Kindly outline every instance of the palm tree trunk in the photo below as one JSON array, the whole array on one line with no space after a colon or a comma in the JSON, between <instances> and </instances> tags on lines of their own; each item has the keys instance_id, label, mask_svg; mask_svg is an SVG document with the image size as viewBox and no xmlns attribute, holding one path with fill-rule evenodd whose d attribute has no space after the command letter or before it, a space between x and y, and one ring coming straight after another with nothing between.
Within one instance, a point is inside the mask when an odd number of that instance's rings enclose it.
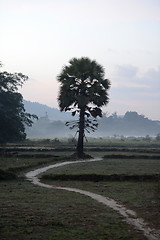
<instances>
[{"instance_id":1,"label":"palm tree trunk","mask_svg":"<svg viewBox=\"0 0 160 240\"><path fill-rule=\"evenodd\" d=\"M77 145L77 150L76 148L77 152L77 157L79 158L83 158L84 154L83 150L84 136L84 126L85 128L84 124L85 120L84 122L85 118L85 108L81 108L80 112L79 121L79 133Z\"/></svg>"}]
</instances>

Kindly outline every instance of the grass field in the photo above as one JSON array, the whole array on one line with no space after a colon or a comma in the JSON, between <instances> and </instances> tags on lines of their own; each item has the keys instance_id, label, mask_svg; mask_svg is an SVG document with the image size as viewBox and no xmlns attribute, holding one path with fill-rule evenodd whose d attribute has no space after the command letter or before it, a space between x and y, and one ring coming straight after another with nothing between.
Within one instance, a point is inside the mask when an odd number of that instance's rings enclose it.
<instances>
[{"instance_id":1,"label":"grass field","mask_svg":"<svg viewBox=\"0 0 160 240\"><path fill-rule=\"evenodd\" d=\"M6 240L10 239L15 240L25 239L46 240L78 239L93 240L111 240L126 239L141 240L146 239L141 232L137 231L132 227L125 223L123 219L119 214L97 202L85 196L75 193L59 190L41 188L33 185L24 178L24 173L32 169L59 162L74 160L70 157L72 150L61 151L60 148L48 151L34 151L30 149L26 151L16 149L16 153L12 150L15 154L9 156L1 155L0 160L0 169L7 173L11 172L18 177L9 181L7 178L0 181L0 190L1 194L0 201L1 216L0 221L0 240ZM160 182L156 179L134 180L126 180L122 179L118 181L112 180L107 181L103 178L101 181L90 178L86 181L84 176L95 176L124 175L130 176L137 175L160 176L160 145L140 148L133 146L119 146L119 148L114 145L102 149L90 147L86 152L93 156L105 156L102 161L89 163L79 163L51 170L42 175L50 176L42 181L59 186L68 186L91 191L115 199L129 208L135 210L139 217L143 217L153 228L160 229ZM60 176L66 176L66 180L61 180ZM53 180L54 176L58 176L57 180ZM74 179L70 180L71 175L74 175ZM82 176L78 180L76 176ZM124 155L129 157L124 159Z\"/></svg>"}]
</instances>

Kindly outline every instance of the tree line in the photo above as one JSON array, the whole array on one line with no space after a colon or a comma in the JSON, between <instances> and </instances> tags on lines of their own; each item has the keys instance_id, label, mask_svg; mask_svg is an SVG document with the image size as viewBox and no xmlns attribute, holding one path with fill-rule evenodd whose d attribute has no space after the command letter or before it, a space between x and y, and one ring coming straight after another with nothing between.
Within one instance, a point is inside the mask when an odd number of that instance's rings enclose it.
<instances>
[{"instance_id":1,"label":"tree line","mask_svg":"<svg viewBox=\"0 0 160 240\"><path fill-rule=\"evenodd\" d=\"M26 112L24 107L22 95L18 92L18 88L21 87L28 78L27 76L22 74L23 73L14 73L14 74L3 71L5 72L0 72L0 143L7 142L21 141L25 139L26 138L25 127L26 126L32 126L33 120L36 116ZM2 65L0 62L0 67L2 67Z\"/></svg>"},{"instance_id":2,"label":"tree line","mask_svg":"<svg viewBox=\"0 0 160 240\"><path fill-rule=\"evenodd\" d=\"M90 133L86 134L86 137L103 137L101 138L113 137L120 138L133 136L134 137L146 137L147 135L152 136L157 136L158 133L160 133L160 121L153 121L147 118L143 115L140 115L136 112L131 112L127 111L124 116L119 116L115 113L107 117L104 113L102 118L97 119L98 127L95 133ZM27 135L30 138L48 138L52 139L56 137L60 138L67 137L65 138L71 137L77 139L77 135L75 136L76 132L74 129L70 130L65 124L65 122L60 120L56 121L50 120L47 114L43 117L39 117L38 121L35 121L32 127L26 129Z\"/></svg>"}]
</instances>

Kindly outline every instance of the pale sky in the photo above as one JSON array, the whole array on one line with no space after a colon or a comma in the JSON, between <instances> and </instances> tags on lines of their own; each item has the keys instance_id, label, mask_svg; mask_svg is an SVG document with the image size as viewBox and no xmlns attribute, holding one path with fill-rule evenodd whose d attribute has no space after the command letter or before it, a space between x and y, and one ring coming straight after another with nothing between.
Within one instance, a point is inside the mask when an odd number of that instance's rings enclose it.
<instances>
[{"instance_id":1,"label":"pale sky","mask_svg":"<svg viewBox=\"0 0 160 240\"><path fill-rule=\"evenodd\" d=\"M102 109L110 114L116 111L119 116L123 114L127 111L136 111L153 120L160 120L160 23L160 0L0 0L0 29L1 33L0 42L0 60L3 65L2 71L15 72L20 72L29 76L29 80L24 85L21 91L24 99L45 104L52 107L58 107L57 98L58 94L59 84L56 79L63 66L68 64L69 60L74 57L88 57L92 60L95 60L105 68L106 78L110 79L112 85L109 92L110 100L109 104Z\"/></svg>"}]
</instances>

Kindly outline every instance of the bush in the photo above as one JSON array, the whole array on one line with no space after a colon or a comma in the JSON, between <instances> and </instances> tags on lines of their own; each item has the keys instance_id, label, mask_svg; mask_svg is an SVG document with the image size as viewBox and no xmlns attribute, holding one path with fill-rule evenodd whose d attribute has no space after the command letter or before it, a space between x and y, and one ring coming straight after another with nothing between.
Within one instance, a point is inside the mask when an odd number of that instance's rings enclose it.
<instances>
[{"instance_id":1,"label":"bush","mask_svg":"<svg viewBox=\"0 0 160 240\"><path fill-rule=\"evenodd\" d=\"M13 173L8 171L3 171L5 170L0 169L0 180L7 180L16 179L17 176Z\"/></svg>"}]
</instances>

